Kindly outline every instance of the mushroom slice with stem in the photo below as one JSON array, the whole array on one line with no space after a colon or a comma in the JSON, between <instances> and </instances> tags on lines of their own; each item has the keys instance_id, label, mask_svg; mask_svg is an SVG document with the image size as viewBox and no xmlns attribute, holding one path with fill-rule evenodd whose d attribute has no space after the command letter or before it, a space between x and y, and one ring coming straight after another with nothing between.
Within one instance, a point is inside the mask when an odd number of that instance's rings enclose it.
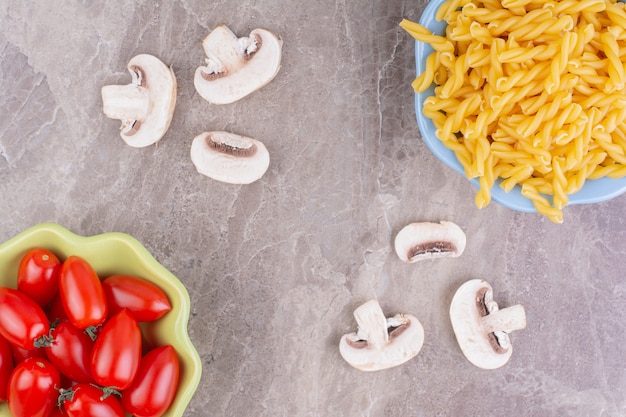
<instances>
[{"instance_id":1,"label":"mushroom slice with stem","mask_svg":"<svg viewBox=\"0 0 626 417\"><path fill-rule=\"evenodd\" d=\"M194 78L194 85L199 94L207 101L214 104L226 104L234 102L246 96L270 82L277 74L280 68L282 48L282 40L268 30L262 29L255 29L251 31L249 37L238 38L227 26L222 24L213 29L202 43L206 56L206 65L197 68Z\"/></svg>"},{"instance_id":2,"label":"mushroom slice with stem","mask_svg":"<svg viewBox=\"0 0 626 417\"><path fill-rule=\"evenodd\" d=\"M199 173L219 181L234 184L249 184L261 178L269 167L269 153L263 143L255 139L227 132L204 132L194 138L191 148L191 159Z\"/></svg>"},{"instance_id":3,"label":"mushroom slice with stem","mask_svg":"<svg viewBox=\"0 0 626 417\"><path fill-rule=\"evenodd\" d=\"M120 135L127 144L133 147L145 147L155 143L161 139L168 129L173 116L176 103L177 83L173 70L157 58L148 54L140 54L130 60L127 67L132 77L132 82L127 85L110 85L102 87L103 112L109 118L118 119L122 122Z\"/></svg>"},{"instance_id":4,"label":"mushroom slice with stem","mask_svg":"<svg viewBox=\"0 0 626 417\"><path fill-rule=\"evenodd\" d=\"M424 338L424 331L422 325L415 316L408 314L399 314L386 319L378 302L374 299L367 302L356 309L354 314L358 327L357 332L343 335L340 341L339 347L341 355L351 366L363 371L375 371L390 368L404 363L418 354L423 344Z\"/></svg>"},{"instance_id":5,"label":"mushroom slice with stem","mask_svg":"<svg viewBox=\"0 0 626 417\"><path fill-rule=\"evenodd\" d=\"M493 290L490 284L480 279L474 279L466 282L457 290L451 303L450 314L453 329L462 352L471 363L480 368L487 369L495 369L504 365L512 355L512 345L509 337L509 333L526 327L526 317L524 308L521 304L501 309L493 299Z\"/></svg>"},{"instance_id":6,"label":"mushroom slice with stem","mask_svg":"<svg viewBox=\"0 0 626 417\"><path fill-rule=\"evenodd\" d=\"M421 260L444 257L458 257L463 253L466 243L466 236L462 229L454 223L446 221L441 221L440 223L422 222L412 223L404 227L396 236L394 244L397 255L403 261L409 263L413 263Z\"/></svg>"}]
</instances>

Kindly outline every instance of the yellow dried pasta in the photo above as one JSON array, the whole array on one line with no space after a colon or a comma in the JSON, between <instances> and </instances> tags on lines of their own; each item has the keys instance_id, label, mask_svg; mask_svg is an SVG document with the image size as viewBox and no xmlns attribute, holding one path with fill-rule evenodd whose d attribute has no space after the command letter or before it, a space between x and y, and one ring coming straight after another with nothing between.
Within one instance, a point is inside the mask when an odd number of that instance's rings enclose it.
<instances>
[{"instance_id":1,"label":"yellow dried pasta","mask_svg":"<svg viewBox=\"0 0 626 417\"><path fill-rule=\"evenodd\" d=\"M626 12L624 3L610 0L446 0L437 10L435 19L447 21L445 36L436 35L420 24L404 19L399 25L417 40L432 45L434 52L427 58L424 72L418 76L412 85L417 94L435 84L434 95L424 101L423 114L434 122L437 137L456 155L468 178L476 178L479 186L474 202L480 209L491 201L491 190L499 177L501 187L507 192L519 185L523 196L531 200L536 210L554 222L561 223L569 195L580 190L588 179L626 177Z\"/></svg>"}]
</instances>

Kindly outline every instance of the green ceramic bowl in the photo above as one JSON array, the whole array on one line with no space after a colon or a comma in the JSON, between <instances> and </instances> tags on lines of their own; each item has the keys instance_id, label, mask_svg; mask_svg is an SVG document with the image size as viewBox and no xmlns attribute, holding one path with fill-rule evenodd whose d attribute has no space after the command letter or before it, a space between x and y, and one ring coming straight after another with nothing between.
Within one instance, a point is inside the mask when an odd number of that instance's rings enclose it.
<instances>
[{"instance_id":1,"label":"green ceramic bowl","mask_svg":"<svg viewBox=\"0 0 626 417\"><path fill-rule=\"evenodd\" d=\"M134 238L126 234L114 232L87 237L78 236L58 224L50 223L43 223L29 229L0 245L0 286L16 287L16 274L21 257L30 249L36 247L46 247L62 260L71 255L81 256L90 263L101 278L115 274L125 274L134 275L148 280L158 285L168 296L173 309L160 319L152 323L141 323L142 331L147 342L153 346L169 344L176 348L181 366L178 390L174 402L164 416L171 417L181 417L199 383L202 371L200 358L187 333L188 318L190 311L190 301L188 293L182 283L171 273L156 261L148 251ZM0 406L0 417L10 417L7 405L5 401Z\"/></svg>"}]
</instances>

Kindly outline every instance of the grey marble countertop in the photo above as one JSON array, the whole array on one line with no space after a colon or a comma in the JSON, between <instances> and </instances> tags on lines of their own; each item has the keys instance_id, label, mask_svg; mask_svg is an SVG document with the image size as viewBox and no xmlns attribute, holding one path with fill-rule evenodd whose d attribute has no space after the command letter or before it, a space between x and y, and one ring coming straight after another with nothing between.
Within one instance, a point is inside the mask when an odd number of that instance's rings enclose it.
<instances>
[{"instance_id":1,"label":"grey marble countertop","mask_svg":"<svg viewBox=\"0 0 626 417\"><path fill-rule=\"evenodd\" d=\"M418 20L427 1L213 1L0 1L0 242L36 224L51 220L83 236L115 231L131 234L184 283L192 301L189 333L203 361L202 380L184 416L577 416L616 417L626 415L626 195L598 204L566 207L564 224L556 225L540 215L516 212L493 203L480 211L474 204L475 188L432 156L420 138L410 84L415 75L413 41L398 25L402 18ZM193 88L193 73L204 60L201 40L221 22L243 37L258 26L271 30L284 39L282 69L269 85L236 103L219 106L204 101ZM151 53L173 68L178 81L177 107L167 135L156 145L139 149L128 147L118 135L119 123L103 116L100 89L104 85L129 83L126 62L139 53ZM455 289L471 277L489 280L501 305L524 304L528 328L512 334L514 354L504 367L491 371L479 370L465 359L456 341L447 311ZM361 373L344 362L337 347L341 335L355 330L354 308L375 297L387 314L413 313L425 327L425 344L417 357L401 366L380 372ZM192 138L208 130L224 130L260 139L271 153L270 167L261 180L247 186L220 183L197 173L189 156ZM468 235L463 256L405 265L393 252L393 239L401 228L410 222L442 220L455 221Z\"/></svg>"}]
</instances>

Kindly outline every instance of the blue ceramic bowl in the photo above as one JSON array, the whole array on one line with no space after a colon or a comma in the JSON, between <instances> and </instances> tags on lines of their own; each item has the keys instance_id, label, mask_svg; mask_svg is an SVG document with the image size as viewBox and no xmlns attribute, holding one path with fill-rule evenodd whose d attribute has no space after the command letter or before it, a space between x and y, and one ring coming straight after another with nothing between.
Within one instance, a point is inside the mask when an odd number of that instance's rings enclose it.
<instances>
[{"instance_id":1,"label":"blue ceramic bowl","mask_svg":"<svg viewBox=\"0 0 626 417\"><path fill-rule=\"evenodd\" d=\"M415 105L418 125L424 141L433 154L448 166L465 177L463 168L453 152L444 146L435 133L435 127L431 119L425 116L422 111L424 102L427 98L434 95L434 85L427 90L415 95ZM605 201L620 195L626 191L626 178L618 179L603 178L595 180L587 180L581 190L574 194L569 195L569 204L585 204ZM492 200L511 209L523 212L536 212L532 202L521 194L521 187L517 186L507 194L499 185L499 179L491 190ZM431 30L434 34L445 35L446 21L436 21L435 16L437 10L445 0L433 0L427 5L420 19L419 23ZM425 70L426 58L434 51L430 45L416 40L415 53L417 75L421 74ZM471 179L471 183L478 188L479 184L476 179Z\"/></svg>"}]
</instances>

